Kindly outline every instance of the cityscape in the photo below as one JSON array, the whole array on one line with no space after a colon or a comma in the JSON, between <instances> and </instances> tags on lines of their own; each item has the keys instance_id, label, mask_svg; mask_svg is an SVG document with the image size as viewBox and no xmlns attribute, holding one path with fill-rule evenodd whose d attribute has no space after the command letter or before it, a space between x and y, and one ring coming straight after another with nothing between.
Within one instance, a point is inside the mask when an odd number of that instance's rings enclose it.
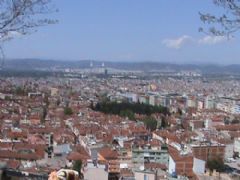
<instances>
[{"instance_id":1,"label":"cityscape","mask_svg":"<svg viewBox=\"0 0 240 180\"><path fill-rule=\"evenodd\" d=\"M240 0L220 0L191 2L186 0L180 1L173 0L166 2L154 0L150 3L140 0L113 2L109 0L77 1L67 2L63 0L0 0L0 180L151 180L240 180L240 63L239 58Z\"/></svg>"},{"instance_id":2,"label":"cityscape","mask_svg":"<svg viewBox=\"0 0 240 180\"><path fill-rule=\"evenodd\" d=\"M45 78L41 77L8 77L1 80L0 93L1 111L1 135L0 144L1 150L0 157L8 169L10 175L14 174L11 169L15 170L18 176L28 173L29 177L36 178L46 178L51 171L72 167L74 163L78 161L82 163L81 172L85 179L144 179L147 175L148 179L172 179L177 178L188 179L207 178L211 176L218 178L220 169L221 177L228 179L239 179L240 132L240 82L238 76L228 75L221 77L213 77L192 71L183 71L158 77L151 77L142 72L109 71L105 66L95 68L91 62L88 69L78 73L66 68L61 76L57 75ZM211 160L216 160L219 166L210 165Z\"/></svg>"}]
</instances>

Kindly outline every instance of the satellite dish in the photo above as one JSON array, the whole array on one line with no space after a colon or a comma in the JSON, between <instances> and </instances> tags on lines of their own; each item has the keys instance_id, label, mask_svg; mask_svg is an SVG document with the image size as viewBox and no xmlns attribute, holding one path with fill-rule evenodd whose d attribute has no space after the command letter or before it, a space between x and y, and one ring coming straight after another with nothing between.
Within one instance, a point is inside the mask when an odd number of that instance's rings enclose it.
<instances>
[{"instance_id":1,"label":"satellite dish","mask_svg":"<svg viewBox=\"0 0 240 180\"><path fill-rule=\"evenodd\" d=\"M144 166L140 166L139 169L142 171L144 171L145 167L144 169Z\"/></svg>"}]
</instances>

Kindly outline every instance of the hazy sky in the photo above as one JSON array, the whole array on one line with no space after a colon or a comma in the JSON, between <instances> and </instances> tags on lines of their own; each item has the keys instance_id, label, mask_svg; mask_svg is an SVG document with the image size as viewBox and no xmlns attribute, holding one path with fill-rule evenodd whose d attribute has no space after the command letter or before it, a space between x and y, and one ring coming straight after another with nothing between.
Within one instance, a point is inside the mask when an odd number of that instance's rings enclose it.
<instances>
[{"instance_id":1,"label":"hazy sky","mask_svg":"<svg viewBox=\"0 0 240 180\"><path fill-rule=\"evenodd\" d=\"M183 63L214 63L223 64L236 63L240 64L240 33L236 34L234 39L230 40L218 37L210 37L198 32L198 28L203 25L199 18L198 11L205 12L219 13L219 9L214 6L211 0L54 0L55 5L60 11L53 16L59 20L59 24L40 28L37 33L23 37L19 37L4 45L7 58L40 58L49 59L72 60L92 59L103 61L153 61Z\"/></svg>"}]
</instances>

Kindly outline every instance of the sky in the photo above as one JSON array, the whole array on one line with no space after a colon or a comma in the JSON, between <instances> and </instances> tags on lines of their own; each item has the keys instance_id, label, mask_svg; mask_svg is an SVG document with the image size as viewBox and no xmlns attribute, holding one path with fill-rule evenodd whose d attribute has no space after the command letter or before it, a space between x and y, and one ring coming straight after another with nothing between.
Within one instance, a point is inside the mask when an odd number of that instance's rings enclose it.
<instances>
[{"instance_id":1,"label":"sky","mask_svg":"<svg viewBox=\"0 0 240 180\"><path fill-rule=\"evenodd\" d=\"M225 11L213 5L212 0L142 0L53 0L54 5L60 11L49 16L58 20L58 24L48 26L39 28L37 32L33 34L25 36L17 36L12 40L4 44L5 57L10 58L34 58L60 60L86 60L111 61L124 61L131 62L144 61L178 63L176 64L189 63L200 64L204 63L217 64L240 64L240 34L235 34L235 37L229 40L223 37L212 37L202 33L198 32L199 27L205 27L199 17L199 12L210 12L213 14L220 14Z\"/></svg>"}]
</instances>

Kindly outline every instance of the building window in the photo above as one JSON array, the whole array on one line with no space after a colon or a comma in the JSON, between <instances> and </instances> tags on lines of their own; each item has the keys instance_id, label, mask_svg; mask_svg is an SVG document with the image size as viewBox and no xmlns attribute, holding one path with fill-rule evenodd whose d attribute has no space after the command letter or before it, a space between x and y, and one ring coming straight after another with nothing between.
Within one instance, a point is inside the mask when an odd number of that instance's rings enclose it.
<instances>
[{"instance_id":1,"label":"building window","mask_svg":"<svg viewBox=\"0 0 240 180\"><path fill-rule=\"evenodd\" d=\"M144 180L148 180L148 177L145 173L144 176Z\"/></svg>"}]
</instances>

